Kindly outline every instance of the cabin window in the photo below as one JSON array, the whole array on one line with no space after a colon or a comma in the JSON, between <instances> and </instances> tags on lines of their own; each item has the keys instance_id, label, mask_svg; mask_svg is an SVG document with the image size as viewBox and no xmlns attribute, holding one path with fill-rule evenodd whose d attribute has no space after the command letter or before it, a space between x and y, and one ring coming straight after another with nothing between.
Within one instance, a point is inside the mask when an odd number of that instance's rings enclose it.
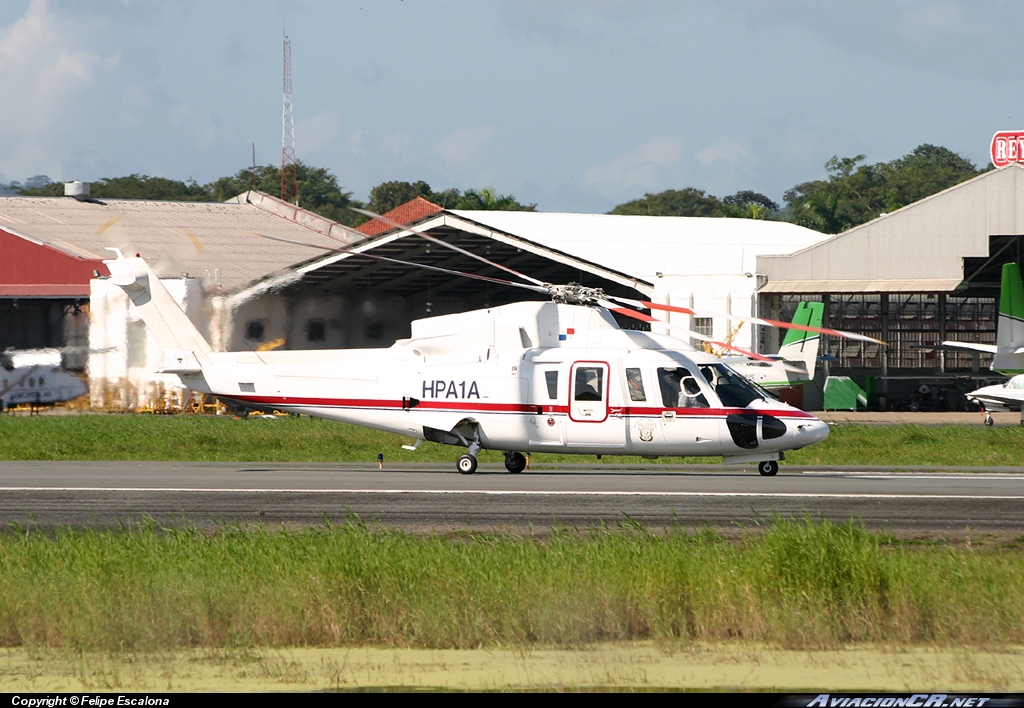
<instances>
[{"instance_id":1,"label":"cabin window","mask_svg":"<svg viewBox=\"0 0 1024 708\"><path fill-rule=\"evenodd\" d=\"M307 336L307 340L311 342L321 342L325 341L326 335L326 324L324 319L312 319L307 322L305 328Z\"/></svg>"},{"instance_id":2,"label":"cabin window","mask_svg":"<svg viewBox=\"0 0 1024 708\"><path fill-rule=\"evenodd\" d=\"M642 379L640 368L626 368L625 373L631 401L647 401Z\"/></svg>"},{"instance_id":3,"label":"cabin window","mask_svg":"<svg viewBox=\"0 0 1024 708\"><path fill-rule=\"evenodd\" d=\"M36 378L33 377L29 378L29 384L30 388L34 388L35 386L35 379Z\"/></svg>"},{"instance_id":4,"label":"cabin window","mask_svg":"<svg viewBox=\"0 0 1024 708\"><path fill-rule=\"evenodd\" d=\"M755 400L767 400L769 395L750 381L724 365L717 364L704 366L701 369L703 375L713 386L716 393L724 406L731 407L745 407Z\"/></svg>"},{"instance_id":5,"label":"cabin window","mask_svg":"<svg viewBox=\"0 0 1024 708\"><path fill-rule=\"evenodd\" d=\"M558 390L558 371L545 371L545 378L549 400L557 400Z\"/></svg>"},{"instance_id":6,"label":"cabin window","mask_svg":"<svg viewBox=\"0 0 1024 708\"><path fill-rule=\"evenodd\" d=\"M263 320L260 320L249 320L246 324L245 335L245 339L256 341L262 341L265 334L265 325Z\"/></svg>"},{"instance_id":7,"label":"cabin window","mask_svg":"<svg viewBox=\"0 0 1024 708\"><path fill-rule=\"evenodd\" d=\"M577 401L599 401L603 400L603 379L604 369L601 367L579 366L576 370L575 391L574 399Z\"/></svg>"},{"instance_id":8,"label":"cabin window","mask_svg":"<svg viewBox=\"0 0 1024 708\"><path fill-rule=\"evenodd\" d=\"M45 379L44 377L40 377L38 380L38 383L40 387L46 386L45 385Z\"/></svg>"},{"instance_id":9,"label":"cabin window","mask_svg":"<svg viewBox=\"0 0 1024 708\"><path fill-rule=\"evenodd\" d=\"M664 406L674 408L708 408L709 405L696 379L688 369L681 367L664 367L658 369L658 379Z\"/></svg>"}]
</instances>

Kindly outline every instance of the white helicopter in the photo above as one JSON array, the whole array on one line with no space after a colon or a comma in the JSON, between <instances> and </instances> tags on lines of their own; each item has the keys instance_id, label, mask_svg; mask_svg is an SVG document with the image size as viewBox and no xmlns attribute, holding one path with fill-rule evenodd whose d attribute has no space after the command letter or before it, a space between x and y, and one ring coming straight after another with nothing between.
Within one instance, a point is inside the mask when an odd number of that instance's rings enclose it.
<instances>
[{"instance_id":1,"label":"white helicopter","mask_svg":"<svg viewBox=\"0 0 1024 708\"><path fill-rule=\"evenodd\" d=\"M113 282L124 290L171 363L161 372L177 374L184 386L247 408L285 410L391 432L415 439L414 450L425 440L466 448L456 463L459 473L472 474L481 449L503 450L507 471L518 474L526 467L525 453L553 452L585 455L722 456L725 463L757 464L761 475L775 475L785 452L823 441L829 432L826 422L778 400L712 356L670 336L620 329L611 312L669 326L632 307L694 313L687 308L609 297L600 290L574 285L549 285L412 228L413 233L522 278L521 283L418 264L407 264L549 294L553 302L526 302L413 321L410 337L384 349L241 352L214 352L141 257L126 258L116 248L117 259L105 261ZM745 317L755 324L779 325L863 339L861 335ZM743 351L746 356L771 361L766 357ZM395 261L362 252L364 257Z\"/></svg>"},{"instance_id":2,"label":"white helicopter","mask_svg":"<svg viewBox=\"0 0 1024 708\"><path fill-rule=\"evenodd\" d=\"M63 369L60 362L62 352L57 349L6 351L0 356L0 410L26 404L33 406L44 406L75 399L87 393L88 387L82 380Z\"/></svg>"}]
</instances>

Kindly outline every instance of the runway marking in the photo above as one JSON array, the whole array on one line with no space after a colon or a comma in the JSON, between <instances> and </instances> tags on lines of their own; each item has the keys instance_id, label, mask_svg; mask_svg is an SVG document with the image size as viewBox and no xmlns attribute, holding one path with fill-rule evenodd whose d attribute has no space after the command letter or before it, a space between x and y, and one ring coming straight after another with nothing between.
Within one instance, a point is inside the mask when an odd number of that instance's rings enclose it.
<instances>
[{"instance_id":1,"label":"runway marking","mask_svg":"<svg viewBox=\"0 0 1024 708\"><path fill-rule=\"evenodd\" d=\"M407 489L335 489L199 488L144 488L78 487L0 487L0 491L15 491L34 492L45 491L68 492L116 492L223 493L292 494L407 494L513 496L521 495L532 496L650 496L673 497L769 497L824 498L905 499L935 499L1024 500L1024 496L981 495L852 493L751 492L619 491L592 491L490 490L432 489L415 490Z\"/></svg>"}]
</instances>

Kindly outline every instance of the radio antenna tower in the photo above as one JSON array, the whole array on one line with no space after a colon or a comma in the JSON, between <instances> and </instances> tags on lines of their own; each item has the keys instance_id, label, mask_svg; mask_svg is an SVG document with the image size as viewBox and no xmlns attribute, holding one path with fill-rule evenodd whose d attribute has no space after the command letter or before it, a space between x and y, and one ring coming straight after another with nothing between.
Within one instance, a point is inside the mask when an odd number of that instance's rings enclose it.
<instances>
[{"instance_id":1,"label":"radio antenna tower","mask_svg":"<svg viewBox=\"0 0 1024 708\"><path fill-rule=\"evenodd\" d=\"M294 201L297 207L299 203L299 191L296 159L294 141L294 124L292 102L291 55L290 39L285 34L283 45L283 96L282 129L281 187L280 196L283 201Z\"/></svg>"}]
</instances>

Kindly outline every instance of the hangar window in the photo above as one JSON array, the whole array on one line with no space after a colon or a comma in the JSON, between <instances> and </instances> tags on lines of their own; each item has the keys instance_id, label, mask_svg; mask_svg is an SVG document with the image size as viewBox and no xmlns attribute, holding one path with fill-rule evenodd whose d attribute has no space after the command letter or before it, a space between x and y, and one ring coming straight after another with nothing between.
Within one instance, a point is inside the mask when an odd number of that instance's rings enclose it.
<instances>
[{"instance_id":1,"label":"hangar window","mask_svg":"<svg viewBox=\"0 0 1024 708\"><path fill-rule=\"evenodd\" d=\"M713 318L707 317L694 317L694 331L705 336L712 336L713 332Z\"/></svg>"},{"instance_id":2,"label":"hangar window","mask_svg":"<svg viewBox=\"0 0 1024 708\"><path fill-rule=\"evenodd\" d=\"M262 341L265 334L265 325L263 320L250 320L246 323L245 334L245 338L254 341Z\"/></svg>"},{"instance_id":3,"label":"hangar window","mask_svg":"<svg viewBox=\"0 0 1024 708\"><path fill-rule=\"evenodd\" d=\"M326 324L324 319L312 319L307 322L305 328L307 336L307 340L311 342L321 342L325 341L326 335Z\"/></svg>"}]
</instances>

